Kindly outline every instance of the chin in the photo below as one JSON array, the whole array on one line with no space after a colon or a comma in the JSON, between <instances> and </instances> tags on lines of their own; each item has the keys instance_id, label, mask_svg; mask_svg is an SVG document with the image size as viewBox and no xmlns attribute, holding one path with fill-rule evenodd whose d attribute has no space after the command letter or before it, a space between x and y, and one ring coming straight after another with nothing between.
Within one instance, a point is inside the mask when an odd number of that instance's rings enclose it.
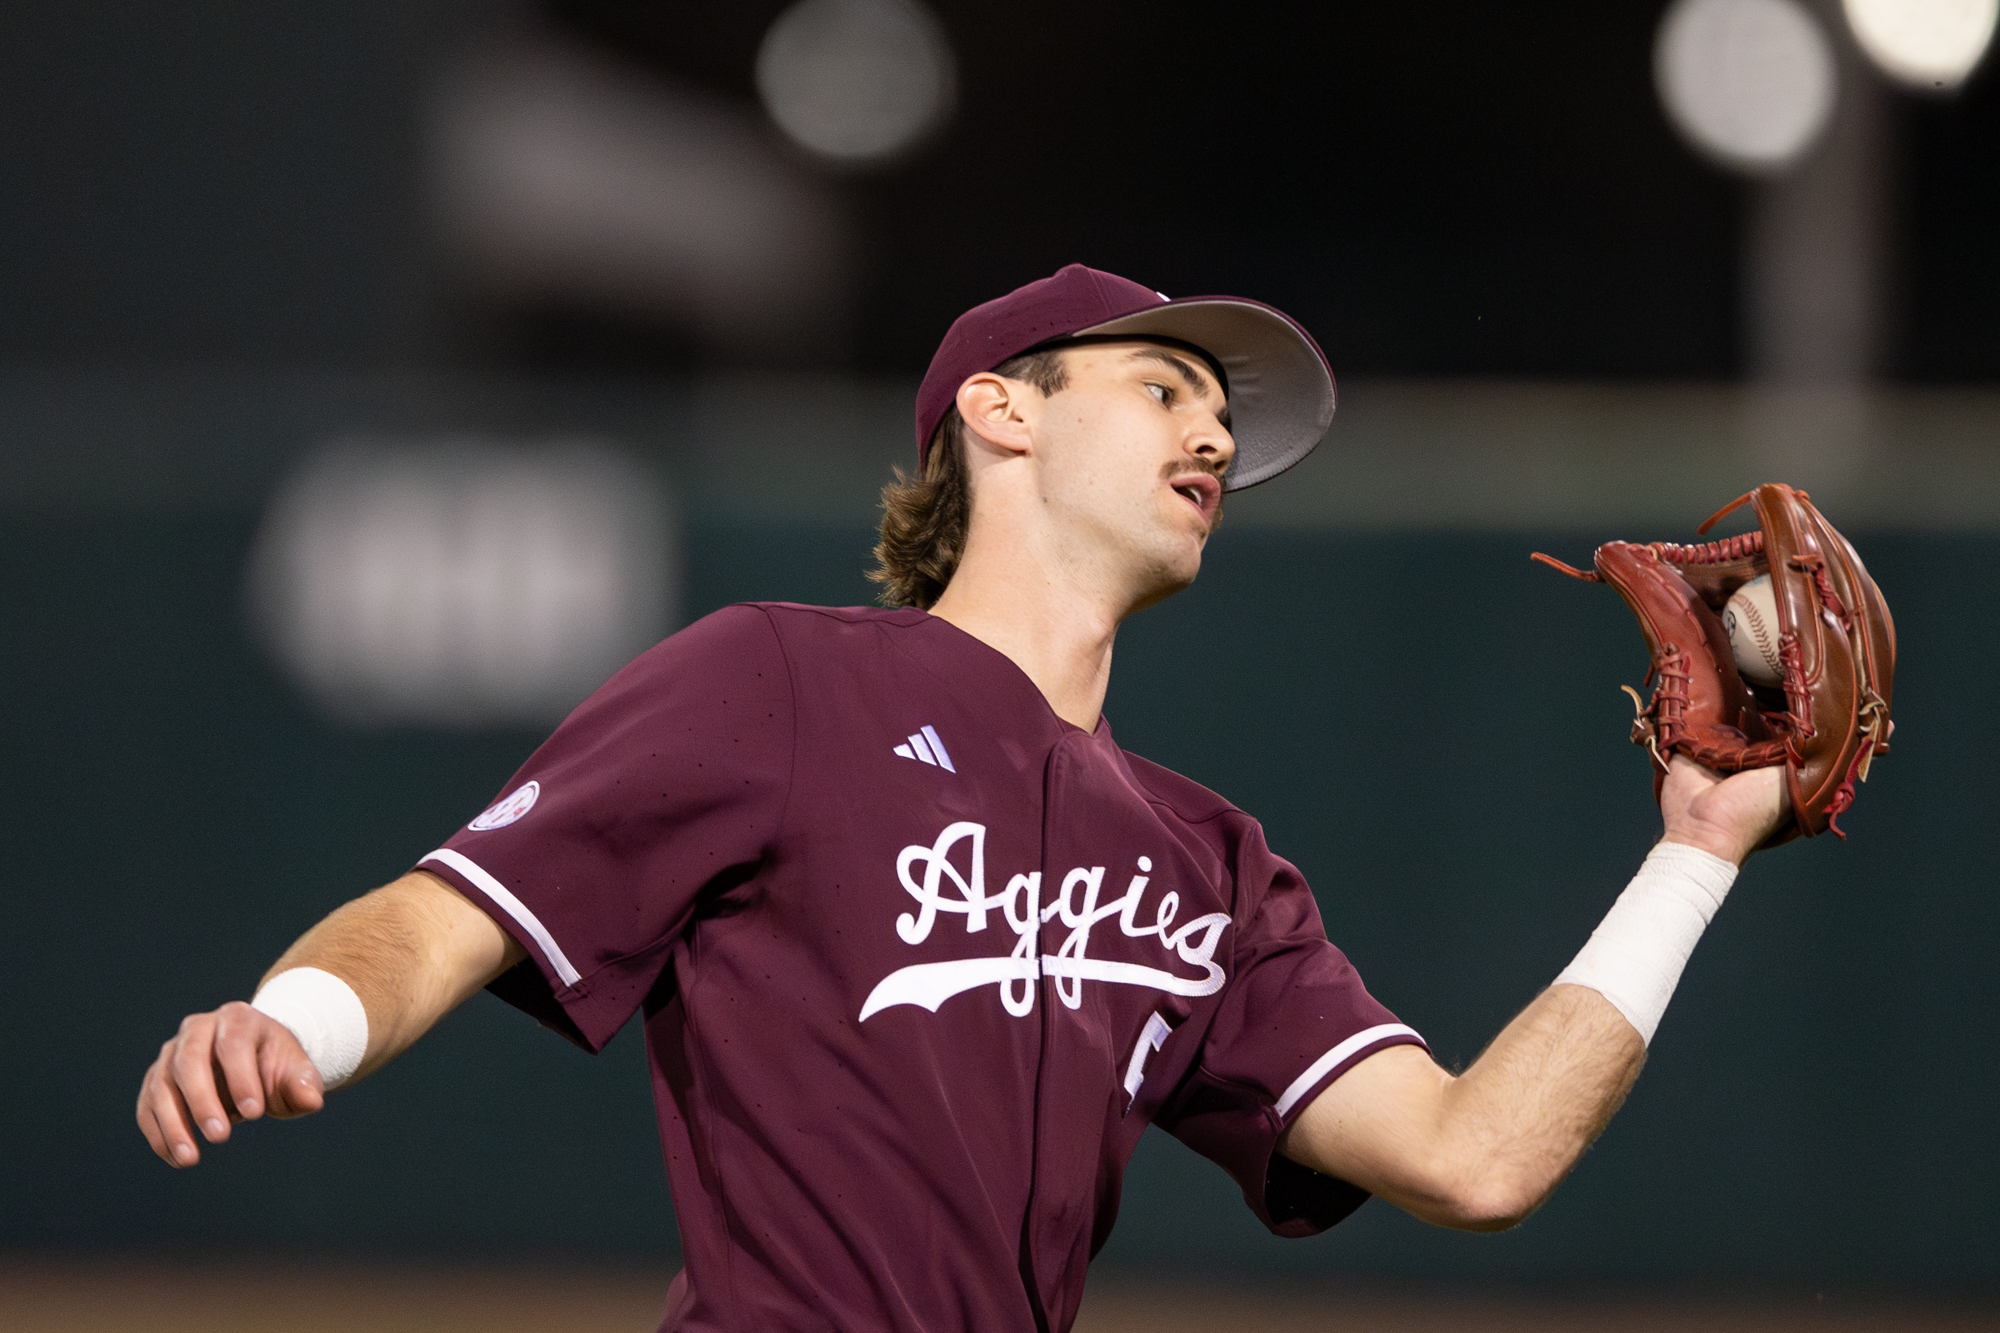
<instances>
[{"instance_id":1,"label":"chin","mask_svg":"<svg viewBox=\"0 0 2000 1333\"><path fill-rule=\"evenodd\" d=\"M1146 590L1133 606L1134 611L1143 610L1185 589L1195 581L1200 569L1200 553L1198 549L1191 558L1184 555L1159 562L1149 571L1151 577L1144 581Z\"/></svg>"}]
</instances>

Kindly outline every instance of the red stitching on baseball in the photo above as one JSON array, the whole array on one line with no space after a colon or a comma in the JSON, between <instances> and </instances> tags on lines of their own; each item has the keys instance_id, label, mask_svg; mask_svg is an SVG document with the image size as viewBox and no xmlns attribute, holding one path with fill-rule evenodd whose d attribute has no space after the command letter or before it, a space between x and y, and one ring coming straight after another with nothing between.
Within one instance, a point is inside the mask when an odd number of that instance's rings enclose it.
<instances>
[{"instance_id":1,"label":"red stitching on baseball","mask_svg":"<svg viewBox=\"0 0 2000 1333\"><path fill-rule=\"evenodd\" d=\"M1768 670L1782 678L1783 666L1775 643L1760 611L1748 598L1731 608L1736 610L1740 621L1746 625L1753 637L1758 654Z\"/></svg>"}]
</instances>

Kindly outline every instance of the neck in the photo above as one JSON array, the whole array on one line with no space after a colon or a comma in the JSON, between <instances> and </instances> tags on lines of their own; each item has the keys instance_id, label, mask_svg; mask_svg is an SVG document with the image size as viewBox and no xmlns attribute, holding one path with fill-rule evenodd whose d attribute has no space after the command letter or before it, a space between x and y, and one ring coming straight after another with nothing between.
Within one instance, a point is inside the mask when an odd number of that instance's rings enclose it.
<instances>
[{"instance_id":1,"label":"neck","mask_svg":"<svg viewBox=\"0 0 2000 1333\"><path fill-rule=\"evenodd\" d=\"M970 542L964 559L931 612L1007 656L1031 679L1060 718L1086 731L1096 730L1108 684L1115 636L1122 613L1039 561L1005 562L987 557L986 548Z\"/></svg>"}]
</instances>

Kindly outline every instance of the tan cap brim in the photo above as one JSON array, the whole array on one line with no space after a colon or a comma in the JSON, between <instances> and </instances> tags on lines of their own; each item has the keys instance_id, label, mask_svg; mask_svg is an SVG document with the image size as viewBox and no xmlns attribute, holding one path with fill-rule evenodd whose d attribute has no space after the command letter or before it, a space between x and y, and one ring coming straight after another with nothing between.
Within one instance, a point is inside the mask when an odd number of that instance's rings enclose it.
<instances>
[{"instance_id":1,"label":"tan cap brim","mask_svg":"<svg viewBox=\"0 0 2000 1333\"><path fill-rule=\"evenodd\" d=\"M1271 479L1301 461L1327 435L1336 407L1336 384L1324 354L1306 331L1275 308L1245 298L1210 296L1173 300L1078 331L1075 336L1167 337L1203 349L1221 365L1228 379L1228 399L1237 454L1225 477L1225 490L1236 491Z\"/></svg>"}]
</instances>

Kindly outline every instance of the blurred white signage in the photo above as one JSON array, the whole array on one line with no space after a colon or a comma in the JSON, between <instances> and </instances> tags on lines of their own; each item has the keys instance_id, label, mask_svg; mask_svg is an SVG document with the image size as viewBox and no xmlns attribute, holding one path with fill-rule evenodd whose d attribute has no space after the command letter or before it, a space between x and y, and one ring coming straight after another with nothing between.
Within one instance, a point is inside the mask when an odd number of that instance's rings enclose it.
<instances>
[{"instance_id":1,"label":"blurred white signage","mask_svg":"<svg viewBox=\"0 0 2000 1333\"><path fill-rule=\"evenodd\" d=\"M449 259L460 278L489 300L562 303L681 324L706 344L739 356L786 358L841 345L848 297L849 240L831 188L787 150L755 113L635 72L587 49L541 40L468 52L438 89L431 125L433 207Z\"/></svg>"},{"instance_id":2,"label":"blurred white signage","mask_svg":"<svg viewBox=\"0 0 2000 1333\"><path fill-rule=\"evenodd\" d=\"M1661 98L1674 124L1695 147L1722 164L1750 175L1781 171L1805 155L1825 128L1834 104L1837 83L1832 49L1822 27L1795 0L1677 0L1662 20L1655 46L1655 76Z\"/></svg>"},{"instance_id":3,"label":"blurred white signage","mask_svg":"<svg viewBox=\"0 0 2000 1333\"><path fill-rule=\"evenodd\" d=\"M304 693L341 720L363 725L546 726L559 719L621 665L674 628L680 598L679 550L669 499L657 478L621 453L588 442L526 446L471 440L420 443L348 442L324 451L293 477L268 509L253 549L248 587L254 619L278 661Z\"/></svg>"},{"instance_id":4,"label":"blurred white signage","mask_svg":"<svg viewBox=\"0 0 2000 1333\"><path fill-rule=\"evenodd\" d=\"M800 0L777 18L762 42L755 66L757 88L770 116L790 138L822 158L838 164L863 165L891 160L917 145L941 127L955 106L956 62L941 23L913 0Z\"/></svg>"},{"instance_id":5,"label":"blurred white signage","mask_svg":"<svg viewBox=\"0 0 2000 1333\"><path fill-rule=\"evenodd\" d=\"M2000 9L2000 0L1844 0L1845 15L1859 45L1879 68L1899 82L1921 90L1951 90L1963 82L1982 59L1992 39Z\"/></svg>"}]
</instances>

